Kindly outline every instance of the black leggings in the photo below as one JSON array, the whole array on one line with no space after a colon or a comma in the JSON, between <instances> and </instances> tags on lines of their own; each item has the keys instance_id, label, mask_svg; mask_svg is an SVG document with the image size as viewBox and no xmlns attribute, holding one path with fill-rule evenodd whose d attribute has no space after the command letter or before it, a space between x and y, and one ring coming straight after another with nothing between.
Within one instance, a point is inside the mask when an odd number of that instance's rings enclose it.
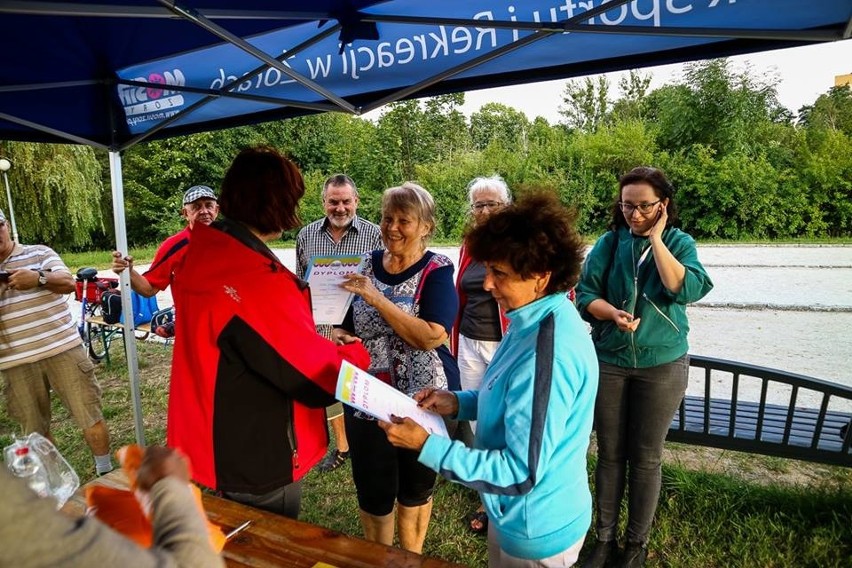
<instances>
[{"instance_id":1,"label":"black leggings","mask_svg":"<svg viewBox=\"0 0 852 568\"><path fill-rule=\"evenodd\" d=\"M403 506L412 507L424 505L431 499L437 473L417 461L419 452L394 447L387 441L387 437L376 421L357 418L353 416L351 408L345 407L345 422L347 437L349 441L353 475L360 509L369 514L376 516L383 516L392 512L396 500Z\"/></svg>"}]
</instances>

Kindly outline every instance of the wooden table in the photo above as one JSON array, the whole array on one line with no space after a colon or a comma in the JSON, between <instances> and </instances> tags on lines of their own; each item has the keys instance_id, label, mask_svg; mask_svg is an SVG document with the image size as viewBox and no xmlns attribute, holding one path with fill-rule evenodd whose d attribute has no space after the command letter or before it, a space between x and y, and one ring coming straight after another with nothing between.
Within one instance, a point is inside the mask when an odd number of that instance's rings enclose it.
<instances>
[{"instance_id":1,"label":"wooden table","mask_svg":"<svg viewBox=\"0 0 852 568\"><path fill-rule=\"evenodd\" d=\"M204 493L203 504L210 520L221 527L226 534L250 519L251 524L228 542L222 552L228 566L239 567L276 567L311 568L320 562L339 568L365 568L372 567L395 568L461 568L459 565L348 536L333 530L283 517ZM118 470L92 481L90 485L102 485L126 489L127 485L124 473ZM84 514L86 508L84 487L62 508L65 513L78 516Z\"/></svg>"}]
</instances>

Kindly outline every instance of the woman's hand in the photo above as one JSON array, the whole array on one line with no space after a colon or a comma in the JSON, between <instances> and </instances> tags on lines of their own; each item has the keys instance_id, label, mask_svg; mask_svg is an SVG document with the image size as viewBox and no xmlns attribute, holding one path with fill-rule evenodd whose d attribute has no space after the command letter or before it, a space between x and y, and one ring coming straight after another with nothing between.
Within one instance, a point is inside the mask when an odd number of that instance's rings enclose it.
<instances>
[{"instance_id":1,"label":"woman's hand","mask_svg":"<svg viewBox=\"0 0 852 568\"><path fill-rule=\"evenodd\" d=\"M668 200L664 200L660 206L657 220L651 229L648 236L651 243L655 263L663 285L671 293L678 294L682 288L686 273L686 269L669 250L662 238L668 217L667 210Z\"/></svg>"},{"instance_id":2,"label":"woman's hand","mask_svg":"<svg viewBox=\"0 0 852 568\"><path fill-rule=\"evenodd\" d=\"M353 273L344 276L344 281L339 285L343 288L362 297L370 306L375 306L375 301L383 296L375 287L369 278L361 274Z\"/></svg>"},{"instance_id":3,"label":"woman's hand","mask_svg":"<svg viewBox=\"0 0 852 568\"><path fill-rule=\"evenodd\" d=\"M443 344L448 337L448 331L441 324L424 320L405 311L388 298L375 286L370 278L361 274L353 274L345 275L340 285L345 290L360 295L366 303L375 309L378 313L400 338L410 346L422 350L434 349Z\"/></svg>"},{"instance_id":4,"label":"woman's hand","mask_svg":"<svg viewBox=\"0 0 852 568\"><path fill-rule=\"evenodd\" d=\"M661 241L664 230L665 230L668 218L667 209L668 200L665 200L660 203L658 210L657 219L647 236L652 243L656 240Z\"/></svg>"},{"instance_id":5,"label":"woman's hand","mask_svg":"<svg viewBox=\"0 0 852 568\"><path fill-rule=\"evenodd\" d=\"M457 415L459 409L458 398L452 391L433 389L432 387L423 389L414 395L414 400L418 402L418 406L424 409L432 411L443 416L453 416Z\"/></svg>"},{"instance_id":6,"label":"woman's hand","mask_svg":"<svg viewBox=\"0 0 852 568\"><path fill-rule=\"evenodd\" d=\"M337 345L344 345L348 344L362 341L359 337L350 333L344 329L340 328L335 328L332 332L331 337L332 341Z\"/></svg>"},{"instance_id":7,"label":"woman's hand","mask_svg":"<svg viewBox=\"0 0 852 568\"><path fill-rule=\"evenodd\" d=\"M386 433L388 441L394 446L411 450L420 451L425 443L429 435L427 431L413 420L407 417L403 418L391 415L391 422L379 421L378 424Z\"/></svg>"},{"instance_id":8,"label":"woman's hand","mask_svg":"<svg viewBox=\"0 0 852 568\"><path fill-rule=\"evenodd\" d=\"M622 310L613 309L612 319L620 331L630 333L635 332L639 325L641 318L634 319L632 314Z\"/></svg>"}]
</instances>

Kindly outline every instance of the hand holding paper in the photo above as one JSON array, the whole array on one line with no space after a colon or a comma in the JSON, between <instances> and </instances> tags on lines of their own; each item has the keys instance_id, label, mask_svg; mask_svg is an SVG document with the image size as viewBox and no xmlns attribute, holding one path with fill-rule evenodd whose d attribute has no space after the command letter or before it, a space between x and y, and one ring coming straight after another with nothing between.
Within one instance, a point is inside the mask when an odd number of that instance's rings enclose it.
<instances>
[{"instance_id":1,"label":"hand holding paper","mask_svg":"<svg viewBox=\"0 0 852 568\"><path fill-rule=\"evenodd\" d=\"M352 301L353 294L340 286L346 276L360 271L363 258L359 255L349 255L347 256L318 256L312 257L304 277L310 285L313 314L315 324L325 324L336 325L342 323Z\"/></svg>"},{"instance_id":2,"label":"hand holding paper","mask_svg":"<svg viewBox=\"0 0 852 568\"><path fill-rule=\"evenodd\" d=\"M347 361L343 361L339 374L336 392L337 399L382 421L391 422L393 416L410 418L430 434L436 434L449 438L443 419L439 415L419 407L415 400L373 376L359 369Z\"/></svg>"},{"instance_id":3,"label":"hand holding paper","mask_svg":"<svg viewBox=\"0 0 852 568\"><path fill-rule=\"evenodd\" d=\"M459 411L459 403L457 397L452 391L436 389L431 388L425 388L415 394L413 398L421 408L435 412L443 416L456 416Z\"/></svg>"},{"instance_id":4,"label":"hand holding paper","mask_svg":"<svg viewBox=\"0 0 852 568\"><path fill-rule=\"evenodd\" d=\"M404 418L392 416L392 422L379 421L379 425L386 434L389 442L394 446L417 451L421 450L429 435L420 425L410 418Z\"/></svg>"}]
</instances>

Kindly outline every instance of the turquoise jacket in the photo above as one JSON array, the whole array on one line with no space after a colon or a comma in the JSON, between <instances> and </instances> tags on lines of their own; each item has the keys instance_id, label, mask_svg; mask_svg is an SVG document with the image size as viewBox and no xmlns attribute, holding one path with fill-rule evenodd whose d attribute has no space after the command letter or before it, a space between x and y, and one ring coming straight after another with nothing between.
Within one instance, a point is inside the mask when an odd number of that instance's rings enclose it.
<instances>
[{"instance_id":1,"label":"turquoise jacket","mask_svg":"<svg viewBox=\"0 0 852 568\"><path fill-rule=\"evenodd\" d=\"M626 227L620 227L617 232L609 231L598 240L586 258L581 278L576 290L576 304L581 316L592 324L592 336L600 361L627 368L646 368L672 362L688 352L688 323L685 306L704 297L713 288L713 283L698 259L696 245L691 236L676 228L667 228L663 234L663 243L686 270L682 288L676 295L665 288L658 273L648 238L634 237ZM642 320L634 333L621 332L613 322L596 320L587 310L589 304L600 297L615 307L631 313Z\"/></svg>"},{"instance_id":2,"label":"turquoise jacket","mask_svg":"<svg viewBox=\"0 0 852 568\"><path fill-rule=\"evenodd\" d=\"M586 326L564 292L542 298L508 313L509 328L485 374L479 391L457 392L460 420L478 420L474 447L469 449L460 442L434 435L430 435L420 453L419 461L445 477L478 490L502 549L510 555L526 559L543 559L563 551L585 536L591 521L591 502L586 465L586 459L598 381L598 363Z\"/></svg>"}]
</instances>

